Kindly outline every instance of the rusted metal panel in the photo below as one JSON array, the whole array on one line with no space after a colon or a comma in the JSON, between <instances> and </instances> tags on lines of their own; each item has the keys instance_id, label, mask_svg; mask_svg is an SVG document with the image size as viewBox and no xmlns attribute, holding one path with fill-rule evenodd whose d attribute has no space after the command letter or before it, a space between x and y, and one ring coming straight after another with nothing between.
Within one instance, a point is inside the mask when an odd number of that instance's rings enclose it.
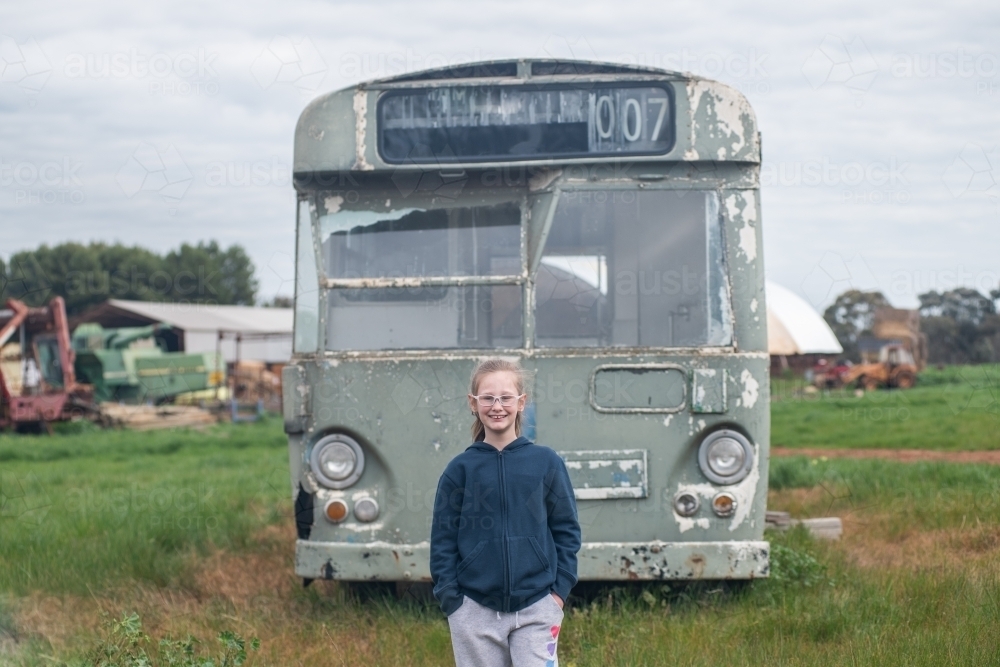
<instances>
[{"instance_id":1,"label":"rusted metal panel","mask_svg":"<svg viewBox=\"0 0 1000 667\"><path fill-rule=\"evenodd\" d=\"M743 579L766 578L769 574L770 545L763 541L669 543L656 541L648 543L585 543L579 555L579 570L589 579L664 580L707 579Z\"/></svg>"},{"instance_id":2,"label":"rusted metal panel","mask_svg":"<svg viewBox=\"0 0 1000 667\"><path fill-rule=\"evenodd\" d=\"M517 285L523 284L526 280L526 276L522 275L498 276L445 276L366 278L338 279L327 278L323 282L323 286L327 289L345 289L423 287L448 286L476 286L512 284Z\"/></svg>"},{"instance_id":3,"label":"rusted metal panel","mask_svg":"<svg viewBox=\"0 0 1000 667\"><path fill-rule=\"evenodd\" d=\"M760 162L760 139L755 116L746 98L738 91L724 84L685 73L650 69L615 74L531 76L530 61L525 61L518 69L517 77L450 79L447 85L507 85L574 82L636 84L650 82L669 87L676 102L674 106L676 141L666 155L630 155L626 158L637 166L665 161L715 164ZM427 88L441 81L399 81L390 78L362 83L318 97L303 112L295 129L295 173L345 171L357 173L375 172L439 171L440 165L390 164L382 160L376 147L375 124L377 103L383 92L404 89ZM586 156L567 160L530 156L514 162L481 162L476 166L487 168L515 164L537 165L556 169L567 165L593 163L601 160ZM351 131L343 131L348 118ZM621 162L621 156L606 159Z\"/></svg>"},{"instance_id":4,"label":"rusted metal panel","mask_svg":"<svg viewBox=\"0 0 1000 667\"><path fill-rule=\"evenodd\" d=\"M307 410L307 400L309 393L309 386L306 380L303 368L295 364L285 365L282 371L282 407L286 433L291 434L301 433L305 430Z\"/></svg>"},{"instance_id":5,"label":"rusted metal panel","mask_svg":"<svg viewBox=\"0 0 1000 667\"><path fill-rule=\"evenodd\" d=\"M11 419L15 422L43 422L56 421L61 419L68 400L68 394L60 392L61 393L34 396L14 397L10 401Z\"/></svg>"},{"instance_id":6,"label":"rusted metal panel","mask_svg":"<svg viewBox=\"0 0 1000 667\"><path fill-rule=\"evenodd\" d=\"M585 543L578 556L578 574L580 580L636 580L747 579L766 578L769 574L769 543L761 541L700 542L676 543L653 540L647 542ZM348 544L298 540L296 544L295 573L300 577L333 579L351 581L430 581L429 562L429 543L399 544L375 541L364 544Z\"/></svg>"},{"instance_id":7,"label":"rusted metal panel","mask_svg":"<svg viewBox=\"0 0 1000 667\"><path fill-rule=\"evenodd\" d=\"M566 464L576 499L581 500L606 500L624 498L645 498L647 494L647 449L632 449L630 450L600 450L562 451L558 452Z\"/></svg>"},{"instance_id":8,"label":"rusted metal panel","mask_svg":"<svg viewBox=\"0 0 1000 667\"><path fill-rule=\"evenodd\" d=\"M702 414L725 413L727 409L727 400L726 383L727 373L726 369L703 369L695 368L692 373L692 395L691 408L692 412Z\"/></svg>"},{"instance_id":9,"label":"rusted metal panel","mask_svg":"<svg viewBox=\"0 0 1000 667\"><path fill-rule=\"evenodd\" d=\"M10 310L10 317L0 331L0 348L7 342L27 318L29 313L28 307L20 301L14 300L8 300L7 306Z\"/></svg>"},{"instance_id":10,"label":"rusted metal panel","mask_svg":"<svg viewBox=\"0 0 1000 667\"><path fill-rule=\"evenodd\" d=\"M50 303L49 307L52 314L56 336L58 341L59 358L63 376L63 392L72 393L76 387L76 379L74 366L76 354L71 345L65 303L63 297L55 297Z\"/></svg>"},{"instance_id":11,"label":"rusted metal panel","mask_svg":"<svg viewBox=\"0 0 1000 667\"><path fill-rule=\"evenodd\" d=\"M529 390L536 407L537 442L558 451L647 450L647 492L645 497L579 501L581 518L598 511L597 519L584 528L584 541L601 542L635 540L695 541L761 539L767 480L768 425L765 411L761 410L764 386L757 387L758 397L752 405L732 405L725 414L607 414L595 412L588 404L587 378L599 363L592 350L589 356L548 355L543 357L512 353L535 378ZM315 534L329 541L384 539L400 534L419 541L426 538L437 480L448 461L469 446L471 419L466 397L468 377L484 352L452 350L433 354L331 359L318 362L297 362L307 369L306 384L317 403L309 412L305 432L289 441L296 461L308 461L312 445L327 432L347 432L363 444L371 456L357 488L374 490L385 500L380 532L346 523L334 526L319 518ZM720 518L711 513L709 499L723 487L708 484L698 465L698 447L706 432L736 422L754 444L756 464L751 476L724 489L736 494L739 506L733 517ZM726 368L729 396L751 396L752 380L767 377L768 358L736 355L713 358L713 363ZM676 519L670 504L679 489L705 484L701 514L695 517ZM628 361L672 364L688 369L702 361L679 352L669 355L646 355ZM297 485L309 476L307 463L293 481ZM742 371L749 373L745 385L739 376Z\"/></svg>"}]
</instances>

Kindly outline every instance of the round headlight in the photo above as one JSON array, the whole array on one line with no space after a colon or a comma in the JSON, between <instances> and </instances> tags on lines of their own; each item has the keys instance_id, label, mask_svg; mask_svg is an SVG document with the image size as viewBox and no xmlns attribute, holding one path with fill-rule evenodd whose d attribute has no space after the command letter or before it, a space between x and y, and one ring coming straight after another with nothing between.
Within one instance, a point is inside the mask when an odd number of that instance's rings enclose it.
<instances>
[{"instance_id":1,"label":"round headlight","mask_svg":"<svg viewBox=\"0 0 1000 667\"><path fill-rule=\"evenodd\" d=\"M699 447L699 464L706 477L714 483L726 485L737 483L746 477L752 468L754 455L752 446L745 436L733 430L720 430L712 433L705 438Z\"/></svg>"},{"instance_id":2,"label":"round headlight","mask_svg":"<svg viewBox=\"0 0 1000 667\"><path fill-rule=\"evenodd\" d=\"M707 464L718 475L724 477L732 476L742 468L746 460L746 453L740 443L731 438L720 438L712 443L707 452Z\"/></svg>"},{"instance_id":3,"label":"round headlight","mask_svg":"<svg viewBox=\"0 0 1000 667\"><path fill-rule=\"evenodd\" d=\"M359 444L353 439L343 434L336 434L322 438L313 448L311 458L311 468L318 482L329 488L336 489L343 489L355 483L360 477L364 468L364 453Z\"/></svg>"},{"instance_id":4,"label":"round headlight","mask_svg":"<svg viewBox=\"0 0 1000 667\"><path fill-rule=\"evenodd\" d=\"M700 506L700 502L697 496L689 492L681 492L675 496L673 503L675 512L679 515L685 517L693 516L698 510Z\"/></svg>"},{"instance_id":5,"label":"round headlight","mask_svg":"<svg viewBox=\"0 0 1000 667\"><path fill-rule=\"evenodd\" d=\"M343 443L337 442L326 446L319 455L319 467L326 477L332 480L341 481L349 477L356 470L357 456L351 447Z\"/></svg>"},{"instance_id":6,"label":"round headlight","mask_svg":"<svg viewBox=\"0 0 1000 667\"><path fill-rule=\"evenodd\" d=\"M373 498L365 497L356 501L354 505L354 513L356 518L362 522L371 522L378 518L379 512L379 507L377 502Z\"/></svg>"}]
</instances>

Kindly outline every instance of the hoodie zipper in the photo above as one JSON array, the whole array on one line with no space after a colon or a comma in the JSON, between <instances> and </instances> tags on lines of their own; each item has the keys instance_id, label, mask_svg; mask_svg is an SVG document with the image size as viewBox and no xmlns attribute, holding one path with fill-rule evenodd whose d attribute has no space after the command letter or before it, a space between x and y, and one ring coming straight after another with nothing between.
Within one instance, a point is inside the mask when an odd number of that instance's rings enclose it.
<instances>
[{"instance_id":1,"label":"hoodie zipper","mask_svg":"<svg viewBox=\"0 0 1000 667\"><path fill-rule=\"evenodd\" d=\"M503 543L503 563L504 575L503 608L505 612L509 610L510 604L510 565L509 542L507 519L506 486L505 479L505 471L503 451L497 451L498 459L499 479L501 507L501 520L503 528L502 545Z\"/></svg>"}]
</instances>

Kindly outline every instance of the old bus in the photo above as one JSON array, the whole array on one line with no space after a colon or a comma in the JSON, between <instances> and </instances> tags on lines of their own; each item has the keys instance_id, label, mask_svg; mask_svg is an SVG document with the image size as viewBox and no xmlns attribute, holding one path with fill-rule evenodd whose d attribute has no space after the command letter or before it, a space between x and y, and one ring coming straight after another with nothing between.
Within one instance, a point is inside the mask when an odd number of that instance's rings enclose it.
<instances>
[{"instance_id":1,"label":"old bus","mask_svg":"<svg viewBox=\"0 0 1000 667\"><path fill-rule=\"evenodd\" d=\"M578 61L514 60L462 65L364 83L319 97L304 110L295 129L294 179L298 200L294 358L282 377L297 532L295 573L306 580L416 582L429 580L429 529L436 483L446 463L470 444L469 378L476 361L491 356L517 358L533 375L526 435L562 454L574 484L584 541L579 557L580 580L745 579L768 576L769 546L763 539L769 444L769 390L759 189L760 139L753 112L743 95L721 83L671 71Z\"/></svg>"}]
</instances>

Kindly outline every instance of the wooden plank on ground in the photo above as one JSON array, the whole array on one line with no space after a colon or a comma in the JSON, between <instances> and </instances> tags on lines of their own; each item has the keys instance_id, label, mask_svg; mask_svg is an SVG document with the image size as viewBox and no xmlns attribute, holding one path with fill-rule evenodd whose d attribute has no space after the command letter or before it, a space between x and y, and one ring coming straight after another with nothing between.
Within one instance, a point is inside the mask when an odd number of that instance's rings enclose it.
<instances>
[{"instance_id":1,"label":"wooden plank on ground","mask_svg":"<svg viewBox=\"0 0 1000 667\"><path fill-rule=\"evenodd\" d=\"M211 412L196 406L173 406L124 405L112 403L105 403L100 406L101 419L104 424L114 427L140 431L159 429L202 427L216 423L219 419Z\"/></svg>"}]
</instances>

